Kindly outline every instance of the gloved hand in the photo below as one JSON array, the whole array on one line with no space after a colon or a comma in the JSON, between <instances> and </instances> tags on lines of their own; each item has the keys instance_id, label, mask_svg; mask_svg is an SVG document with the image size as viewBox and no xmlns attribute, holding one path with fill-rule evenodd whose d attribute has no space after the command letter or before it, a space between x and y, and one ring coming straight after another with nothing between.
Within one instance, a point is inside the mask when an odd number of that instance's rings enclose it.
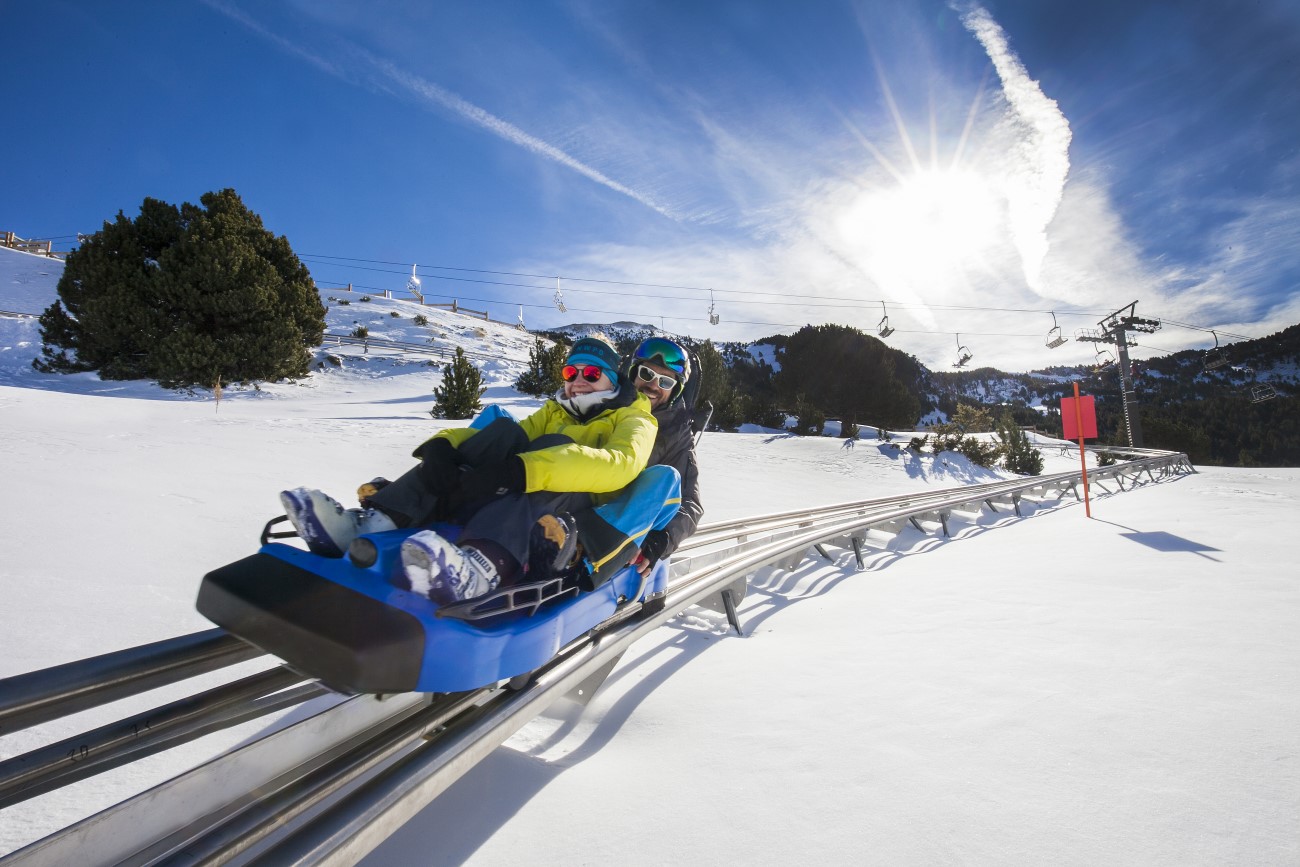
<instances>
[{"instance_id":1,"label":"gloved hand","mask_svg":"<svg viewBox=\"0 0 1300 867\"><path fill-rule=\"evenodd\" d=\"M526 473L522 459L517 456L511 456L503 461L464 471L459 478L459 485L447 495L448 509L457 514L495 498L512 493L523 493L526 486Z\"/></svg>"},{"instance_id":2,"label":"gloved hand","mask_svg":"<svg viewBox=\"0 0 1300 867\"><path fill-rule=\"evenodd\" d=\"M669 536L665 530L651 530L645 536L640 546L640 558L644 560L652 567L664 556L669 544Z\"/></svg>"},{"instance_id":3,"label":"gloved hand","mask_svg":"<svg viewBox=\"0 0 1300 867\"><path fill-rule=\"evenodd\" d=\"M378 491L390 484L391 481L383 477L377 477L363 484L358 487L357 492L358 501L363 508L367 508L371 507L370 498L379 492Z\"/></svg>"},{"instance_id":4,"label":"gloved hand","mask_svg":"<svg viewBox=\"0 0 1300 867\"><path fill-rule=\"evenodd\" d=\"M421 459L420 475L425 484L440 498L447 496L458 487L462 473L463 460L455 447L446 438L436 437L422 444L413 452L413 456Z\"/></svg>"}]
</instances>

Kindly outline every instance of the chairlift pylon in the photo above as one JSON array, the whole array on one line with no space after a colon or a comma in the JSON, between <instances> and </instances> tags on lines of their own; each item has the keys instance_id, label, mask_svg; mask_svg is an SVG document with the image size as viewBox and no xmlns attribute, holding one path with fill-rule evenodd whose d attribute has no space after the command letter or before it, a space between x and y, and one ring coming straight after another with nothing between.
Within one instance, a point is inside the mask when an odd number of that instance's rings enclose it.
<instances>
[{"instance_id":1,"label":"chairlift pylon","mask_svg":"<svg viewBox=\"0 0 1300 867\"><path fill-rule=\"evenodd\" d=\"M896 330L889 325L889 320L885 303L881 300L883 317L878 324L878 333L881 338L887 338Z\"/></svg>"},{"instance_id":2,"label":"chairlift pylon","mask_svg":"<svg viewBox=\"0 0 1300 867\"><path fill-rule=\"evenodd\" d=\"M715 310L715 305L713 297L713 292L710 288L710 306L708 312L709 324L714 325L719 324L720 316Z\"/></svg>"},{"instance_id":3,"label":"chairlift pylon","mask_svg":"<svg viewBox=\"0 0 1300 867\"><path fill-rule=\"evenodd\" d=\"M960 368L965 366L972 359L972 354L968 348L961 344L960 335L958 332L956 335L958 349L957 352L957 360L953 366Z\"/></svg>"},{"instance_id":4,"label":"chairlift pylon","mask_svg":"<svg viewBox=\"0 0 1300 867\"><path fill-rule=\"evenodd\" d=\"M1204 370L1212 370L1223 366L1229 363L1229 359L1220 347L1217 337L1217 333L1211 329L1211 333L1215 341L1215 346L1205 352L1203 363Z\"/></svg>"},{"instance_id":5,"label":"chairlift pylon","mask_svg":"<svg viewBox=\"0 0 1300 867\"><path fill-rule=\"evenodd\" d=\"M1062 330L1057 323L1054 312L1052 312L1053 326L1047 334L1046 341L1046 347L1050 349L1057 348L1068 341L1062 334Z\"/></svg>"}]
</instances>

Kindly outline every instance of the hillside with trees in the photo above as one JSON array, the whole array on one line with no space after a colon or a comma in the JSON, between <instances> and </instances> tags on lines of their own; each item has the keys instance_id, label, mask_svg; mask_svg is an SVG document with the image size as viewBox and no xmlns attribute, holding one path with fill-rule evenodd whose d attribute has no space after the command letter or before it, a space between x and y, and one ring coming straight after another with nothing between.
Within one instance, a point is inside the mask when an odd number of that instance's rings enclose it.
<instances>
[{"instance_id":1,"label":"hillside with trees","mask_svg":"<svg viewBox=\"0 0 1300 867\"><path fill-rule=\"evenodd\" d=\"M888 428L945 430L962 408L991 410L998 429L1009 433L1009 424L1059 437L1063 433L1058 408L1078 380L1082 392L1096 397L1100 443L1126 444L1118 365L1058 367L1026 373L1009 373L990 368L931 372L910 355L894 349L872 335L840 325L809 325L790 335L774 335L752 343L715 343L668 335L692 347L700 357L702 383L698 400L713 403L712 429L732 430L745 423L817 435L827 419L839 419L845 432L862 423ZM1134 364L1134 388L1145 447L1184 451L1197 463L1248 466L1300 466L1300 324L1263 338L1232 344L1222 348L1223 366L1206 369L1207 352L1192 349ZM634 322L607 326L572 326L550 335L567 341L597 327L614 336L625 353L646 337L664 332Z\"/></svg>"}]
</instances>

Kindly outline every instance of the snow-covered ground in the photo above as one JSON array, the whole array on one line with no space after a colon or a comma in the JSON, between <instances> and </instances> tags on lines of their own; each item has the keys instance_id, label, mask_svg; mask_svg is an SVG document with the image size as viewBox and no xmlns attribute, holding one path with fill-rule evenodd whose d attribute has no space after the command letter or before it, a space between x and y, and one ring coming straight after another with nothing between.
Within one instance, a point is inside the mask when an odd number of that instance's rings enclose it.
<instances>
[{"instance_id":1,"label":"snow-covered ground","mask_svg":"<svg viewBox=\"0 0 1300 867\"><path fill-rule=\"evenodd\" d=\"M721 616L692 608L632 649L584 713L559 705L497 750L366 860L373 865L471 864L1300 864L1300 595L1286 542L1300 501L1300 470L1213 469L1094 500L1092 521L1073 500L954 526L952 541L906 531L856 573L852 553L755 574L741 612L747 636L730 635ZM201 574L250 552L283 487L310 483L346 498L361 480L406 469L411 447L442 425L427 416L438 369L332 346L344 361L298 383L229 390L220 403L143 384L37 374L28 366L38 347L34 321L0 318L0 461L10 493L0 506L0 678L210 627L192 606ZM986 480L1005 474L970 467L959 457L900 454L866 437L847 450L839 440L754 432L706 435L699 446L707 521ZM0 854L12 850L275 725L263 719L0 812ZM425 308L431 325L468 346L505 345L488 372L488 398L522 415L537 403L508 389L531 340L519 331ZM0 249L0 309L38 313L51 301L59 263ZM5 759L182 694L165 690L0 740ZM363 320L356 303L331 310L331 331L390 319L411 341L413 305L376 298ZM1078 459L1051 449L1046 471L1072 469Z\"/></svg>"}]
</instances>

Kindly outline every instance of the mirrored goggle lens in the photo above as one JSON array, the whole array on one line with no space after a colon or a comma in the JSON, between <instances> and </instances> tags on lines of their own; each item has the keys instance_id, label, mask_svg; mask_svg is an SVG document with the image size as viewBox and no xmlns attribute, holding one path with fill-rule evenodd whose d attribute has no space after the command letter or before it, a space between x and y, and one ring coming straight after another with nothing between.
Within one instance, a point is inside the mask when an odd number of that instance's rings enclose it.
<instances>
[{"instance_id":1,"label":"mirrored goggle lens","mask_svg":"<svg viewBox=\"0 0 1300 867\"><path fill-rule=\"evenodd\" d=\"M570 382L580 375L588 382L597 382L601 377L603 373L601 368L593 365L589 365L579 368L573 365L566 365L561 371L564 382Z\"/></svg>"},{"instance_id":2,"label":"mirrored goggle lens","mask_svg":"<svg viewBox=\"0 0 1300 867\"><path fill-rule=\"evenodd\" d=\"M661 389L667 391L671 390L677 385L677 380L670 376L658 374L657 372L643 365L639 365L637 369L637 375L640 380L649 383L654 383Z\"/></svg>"},{"instance_id":3,"label":"mirrored goggle lens","mask_svg":"<svg viewBox=\"0 0 1300 867\"><path fill-rule=\"evenodd\" d=\"M657 362L679 373L684 373L686 362L682 348L673 342L662 338L650 338L638 346L635 354L638 359Z\"/></svg>"}]
</instances>

